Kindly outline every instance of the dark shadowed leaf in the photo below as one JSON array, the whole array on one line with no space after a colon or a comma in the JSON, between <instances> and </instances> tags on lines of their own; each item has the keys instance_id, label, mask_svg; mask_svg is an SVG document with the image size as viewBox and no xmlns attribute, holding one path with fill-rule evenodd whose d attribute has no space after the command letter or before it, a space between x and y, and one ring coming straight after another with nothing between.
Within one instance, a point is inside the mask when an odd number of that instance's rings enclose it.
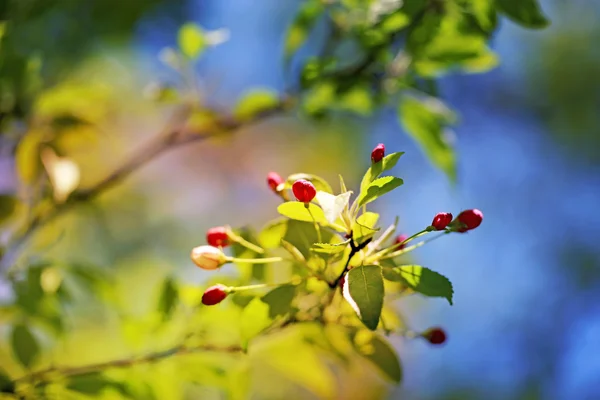
<instances>
[{"instance_id":1,"label":"dark shadowed leaf","mask_svg":"<svg viewBox=\"0 0 600 400\"><path fill-rule=\"evenodd\" d=\"M34 362L38 356L40 351L39 344L29 328L25 325L20 324L14 326L12 331L11 340L13 352L17 360L25 367L29 368Z\"/></svg>"},{"instance_id":2,"label":"dark shadowed leaf","mask_svg":"<svg viewBox=\"0 0 600 400\"><path fill-rule=\"evenodd\" d=\"M104 389L109 388L115 389L125 397L129 397L129 391L125 385L119 382L114 381L107 378L100 372L94 372L86 374L70 377L67 389L91 396L96 395L103 391Z\"/></svg>"},{"instance_id":3,"label":"dark shadowed leaf","mask_svg":"<svg viewBox=\"0 0 600 400\"><path fill-rule=\"evenodd\" d=\"M376 330L383 306L384 292L383 278L380 266L372 265L368 266L362 266L351 269L347 275L346 282L343 289L344 296L357 313L361 320L370 330Z\"/></svg>"},{"instance_id":4,"label":"dark shadowed leaf","mask_svg":"<svg viewBox=\"0 0 600 400\"><path fill-rule=\"evenodd\" d=\"M0 369L0 393L14 393L15 391L15 386L13 382L8 375L4 371Z\"/></svg>"},{"instance_id":5,"label":"dark shadowed leaf","mask_svg":"<svg viewBox=\"0 0 600 400\"><path fill-rule=\"evenodd\" d=\"M277 287L269 292L260 299L269 306L269 316L271 319L288 314L291 310L292 302L294 298L296 289L295 285L288 284Z\"/></svg>"},{"instance_id":6,"label":"dark shadowed leaf","mask_svg":"<svg viewBox=\"0 0 600 400\"><path fill-rule=\"evenodd\" d=\"M385 378L395 383L399 383L402 379L402 369L397 354L387 341L375 333L363 330L359 330L354 337L354 344L357 351L359 353L374 364L378 368Z\"/></svg>"},{"instance_id":7,"label":"dark shadowed leaf","mask_svg":"<svg viewBox=\"0 0 600 400\"><path fill-rule=\"evenodd\" d=\"M436 272L424 267L416 265L406 265L393 268L394 272L386 271L386 279L393 280L389 278L393 275L404 281L408 286L417 292L430 297L442 297L447 299L450 304L452 304L453 290L451 282L444 276Z\"/></svg>"},{"instance_id":8,"label":"dark shadowed leaf","mask_svg":"<svg viewBox=\"0 0 600 400\"><path fill-rule=\"evenodd\" d=\"M13 213L17 205L17 201L15 197L11 195L6 194L2 194L0 197L0 223L9 218Z\"/></svg>"},{"instance_id":9,"label":"dark shadowed leaf","mask_svg":"<svg viewBox=\"0 0 600 400\"><path fill-rule=\"evenodd\" d=\"M537 0L497 0L496 3L498 8L511 19L523 26L530 28L543 28L549 25L549 22L542 12Z\"/></svg>"},{"instance_id":10,"label":"dark shadowed leaf","mask_svg":"<svg viewBox=\"0 0 600 400\"><path fill-rule=\"evenodd\" d=\"M295 19L289 29L286 35L284 54L287 61L305 42L309 35L315 23L323 12L325 8L324 3L320 0L307 0L302 3Z\"/></svg>"},{"instance_id":11,"label":"dark shadowed leaf","mask_svg":"<svg viewBox=\"0 0 600 400\"><path fill-rule=\"evenodd\" d=\"M169 277L163 283L159 300L158 308L159 312L163 314L163 319L167 319L175 307L177 303L178 297L178 293L176 284L173 279Z\"/></svg>"}]
</instances>

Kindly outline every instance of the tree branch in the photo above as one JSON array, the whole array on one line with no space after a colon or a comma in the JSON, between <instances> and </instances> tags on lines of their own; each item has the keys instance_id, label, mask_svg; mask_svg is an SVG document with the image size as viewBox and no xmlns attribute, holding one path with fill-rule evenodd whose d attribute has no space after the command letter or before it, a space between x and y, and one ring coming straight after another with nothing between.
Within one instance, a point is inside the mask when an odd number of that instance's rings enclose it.
<instances>
[{"instance_id":1,"label":"tree branch","mask_svg":"<svg viewBox=\"0 0 600 400\"><path fill-rule=\"evenodd\" d=\"M359 244L357 246L353 240L350 241L351 251L347 259L343 270L334 282L329 282L329 287L332 289L338 286L340 281L346 272L348 272L351 259L371 242L372 238L370 238Z\"/></svg>"},{"instance_id":2,"label":"tree branch","mask_svg":"<svg viewBox=\"0 0 600 400\"><path fill-rule=\"evenodd\" d=\"M135 365L148 364L166 359L170 357L183 355L206 351L207 352L244 353L244 350L239 346L218 347L213 345L202 345L190 347L183 345L179 345L172 348L162 351L150 353L144 356L137 358L126 358L75 367L60 367L54 366L28 374L14 380L14 384L25 382L36 382L45 381L46 375L54 375L59 374L65 377L70 377L83 375L115 368L127 368Z\"/></svg>"}]
</instances>

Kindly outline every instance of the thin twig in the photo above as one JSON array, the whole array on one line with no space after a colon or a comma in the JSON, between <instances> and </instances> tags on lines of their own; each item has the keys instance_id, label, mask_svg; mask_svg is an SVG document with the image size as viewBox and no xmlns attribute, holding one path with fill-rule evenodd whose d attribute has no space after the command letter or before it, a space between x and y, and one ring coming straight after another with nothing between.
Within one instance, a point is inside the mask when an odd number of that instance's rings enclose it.
<instances>
[{"instance_id":1,"label":"thin twig","mask_svg":"<svg viewBox=\"0 0 600 400\"><path fill-rule=\"evenodd\" d=\"M370 238L359 244L357 246L352 239L350 242L351 251L347 259L343 270L340 274L335 281L329 283L329 287L332 289L336 287L344 275L349 269L350 262L354 255L361 251L364 248L371 242L372 238Z\"/></svg>"},{"instance_id":2,"label":"thin twig","mask_svg":"<svg viewBox=\"0 0 600 400\"><path fill-rule=\"evenodd\" d=\"M184 345L179 345L163 351L155 352L136 358L126 358L75 367L64 367L54 366L28 374L14 380L13 383L28 382L35 382L44 381L45 376L49 374L53 375L58 374L64 377L70 377L84 375L95 372L100 372L108 369L121 368L127 368L136 365L147 364L163 360L170 357L183 355L200 352L214 352L241 353L245 351L239 346L220 347L212 345L202 345L189 347Z\"/></svg>"}]
</instances>

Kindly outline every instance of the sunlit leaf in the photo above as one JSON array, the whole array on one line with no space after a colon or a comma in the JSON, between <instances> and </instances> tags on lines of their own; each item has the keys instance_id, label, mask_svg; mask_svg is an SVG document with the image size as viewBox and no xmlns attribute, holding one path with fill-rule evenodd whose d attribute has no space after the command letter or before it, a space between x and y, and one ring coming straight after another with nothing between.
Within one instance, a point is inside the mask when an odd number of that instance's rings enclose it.
<instances>
[{"instance_id":1,"label":"sunlit leaf","mask_svg":"<svg viewBox=\"0 0 600 400\"><path fill-rule=\"evenodd\" d=\"M279 316L283 316L289 313L292 308L292 304L296 291L296 285L287 284L278 287L272 290L262 297L261 300L269 306L269 317L273 319Z\"/></svg>"},{"instance_id":2,"label":"sunlit leaf","mask_svg":"<svg viewBox=\"0 0 600 400\"><path fill-rule=\"evenodd\" d=\"M323 12L325 8L323 2L320 0L307 0L302 3L286 35L284 50L286 61L303 45L311 31L315 23Z\"/></svg>"},{"instance_id":3,"label":"sunlit leaf","mask_svg":"<svg viewBox=\"0 0 600 400\"><path fill-rule=\"evenodd\" d=\"M365 205L390 192L403 184L403 180L399 178L390 176L385 176L387 177L382 177L375 180L368 185L365 192L361 192L358 203L360 207L361 206Z\"/></svg>"},{"instance_id":4,"label":"sunlit leaf","mask_svg":"<svg viewBox=\"0 0 600 400\"><path fill-rule=\"evenodd\" d=\"M270 316L270 306L259 298L255 298L245 307L242 313L240 323L240 333L243 347L247 347L249 341L261 333L265 329L271 325L272 319Z\"/></svg>"},{"instance_id":5,"label":"sunlit leaf","mask_svg":"<svg viewBox=\"0 0 600 400\"><path fill-rule=\"evenodd\" d=\"M436 107L431 103L422 102L410 97L405 97L400 104L398 114L406 132L416 141L432 163L446 173L453 182L456 178L456 157L453 149L446 137L445 130L445 126L451 122L450 117L445 110L440 109Z\"/></svg>"},{"instance_id":6,"label":"sunlit leaf","mask_svg":"<svg viewBox=\"0 0 600 400\"><path fill-rule=\"evenodd\" d=\"M333 224L340 216L342 212L348 204L352 192L346 192L336 196L326 192L318 191L316 195L316 199L323 211L326 219L329 223Z\"/></svg>"},{"instance_id":7,"label":"sunlit leaf","mask_svg":"<svg viewBox=\"0 0 600 400\"><path fill-rule=\"evenodd\" d=\"M393 268L386 268L385 276L387 280L396 281L403 281L411 288L421 294L431 297L442 297L447 299L450 304L452 304L453 292L453 288L451 282L444 276L436 272L424 267L416 265L406 265Z\"/></svg>"},{"instance_id":8,"label":"sunlit leaf","mask_svg":"<svg viewBox=\"0 0 600 400\"><path fill-rule=\"evenodd\" d=\"M355 222L353 226L353 237L356 242L363 242L367 238L372 236L379 230L376 228L379 218L379 214L371 212L365 212L358 217Z\"/></svg>"},{"instance_id":9,"label":"sunlit leaf","mask_svg":"<svg viewBox=\"0 0 600 400\"><path fill-rule=\"evenodd\" d=\"M289 202L285 202L278 206L277 211L282 215L291 219L306 222L313 222L313 218L317 223L326 224L327 222L325 215L322 209L316 205L311 203L309 204L307 209L304 203L293 201Z\"/></svg>"},{"instance_id":10,"label":"sunlit leaf","mask_svg":"<svg viewBox=\"0 0 600 400\"><path fill-rule=\"evenodd\" d=\"M377 328L383 305L384 293L384 287L382 274L380 266L372 265L367 266L362 266L351 269L347 275L343 289L344 297L356 312L361 320L369 329L374 330Z\"/></svg>"},{"instance_id":11,"label":"sunlit leaf","mask_svg":"<svg viewBox=\"0 0 600 400\"><path fill-rule=\"evenodd\" d=\"M31 130L22 138L17 147L15 157L15 162L18 175L22 182L28 185L33 184L40 175L41 169L40 144L45 138L47 136L47 132L39 130Z\"/></svg>"},{"instance_id":12,"label":"sunlit leaf","mask_svg":"<svg viewBox=\"0 0 600 400\"><path fill-rule=\"evenodd\" d=\"M338 244L320 243L315 243L312 249L313 252L325 254L337 254L343 252L346 248L349 241Z\"/></svg>"},{"instance_id":13,"label":"sunlit leaf","mask_svg":"<svg viewBox=\"0 0 600 400\"><path fill-rule=\"evenodd\" d=\"M177 286L174 280L170 278L165 279L162 285L159 301L158 308L159 312L163 315L163 319L167 319L175 307L177 303L178 297L178 293Z\"/></svg>"},{"instance_id":14,"label":"sunlit leaf","mask_svg":"<svg viewBox=\"0 0 600 400\"><path fill-rule=\"evenodd\" d=\"M184 55L191 59L195 59L198 58L206 46L206 42L204 32L201 27L193 23L189 22L181 27L178 33L178 45Z\"/></svg>"},{"instance_id":15,"label":"sunlit leaf","mask_svg":"<svg viewBox=\"0 0 600 400\"><path fill-rule=\"evenodd\" d=\"M349 111L362 116L367 116L371 115L376 105L374 101L374 96L370 89L366 86L357 85L340 95L336 103L337 108L345 111Z\"/></svg>"},{"instance_id":16,"label":"sunlit leaf","mask_svg":"<svg viewBox=\"0 0 600 400\"><path fill-rule=\"evenodd\" d=\"M234 111L235 117L241 121L246 121L254 119L257 116L268 111L278 108L280 103L278 94L272 90L264 89L255 89L242 96L236 105Z\"/></svg>"},{"instance_id":17,"label":"sunlit leaf","mask_svg":"<svg viewBox=\"0 0 600 400\"><path fill-rule=\"evenodd\" d=\"M18 324L13 327L11 338L11 343L14 355L19 362L25 367L29 368L39 356L40 348L37 340L30 330L28 326L22 324Z\"/></svg>"},{"instance_id":18,"label":"sunlit leaf","mask_svg":"<svg viewBox=\"0 0 600 400\"><path fill-rule=\"evenodd\" d=\"M396 152L390 154L386 156L379 162L374 164L368 169L361 182L361 192L366 191L367 186L381 175L382 173L391 169L395 166L400 158L405 152Z\"/></svg>"},{"instance_id":19,"label":"sunlit leaf","mask_svg":"<svg viewBox=\"0 0 600 400\"><path fill-rule=\"evenodd\" d=\"M279 218L274 220L267 223L258 236L258 240L260 244L263 248L268 249L277 248L280 244L281 240L286 233L288 225L288 220L285 218Z\"/></svg>"},{"instance_id":20,"label":"sunlit leaf","mask_svg":"<svg viewBox=\"0 0 600 400\"><path fill-rule=\"evenodd\" d=\"M374 364L381 372L385 378L395 383L399 383L402 379L402 369L397 354L390 344L378 335L372 332L362 330L357 332L354 338L354 342L357 352Z\"/></svg>"},{"instance_id":21,"label":"sunlit leaf","mask_svg":"<svg viewBox=\"0 0 600 400\"><path fill-rule=\"evenodd\" d=\"M500 10L510 18L521 25L530 28L543 28L549 25L549 20L545 17L537 0L497 0L496 4L499 10Z\"/></svg>"}]
</instances>

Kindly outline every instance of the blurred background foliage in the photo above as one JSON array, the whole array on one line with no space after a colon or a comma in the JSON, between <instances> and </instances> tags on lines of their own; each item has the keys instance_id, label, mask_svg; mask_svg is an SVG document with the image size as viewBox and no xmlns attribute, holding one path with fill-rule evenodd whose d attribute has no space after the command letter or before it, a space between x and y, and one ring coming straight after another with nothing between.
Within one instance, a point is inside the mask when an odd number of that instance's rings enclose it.
<instances>
[{"instance_id":1,"label":"blurred background foliage","mask_svg":"<svg viewBox=\"0 0 600 400\"><path fill-rule=\"evenodd\" d=\"M128 1L0 0L0 173L2 244L7 244L19 223L52 207L54 182L49 182L39 151L43 143L78 166L78 187L92 187L159 133L176 108L170 91L162 91L162 103L147 99L160 88L196 86L191 96L216 110L232 110L242 95L257 87L273 93L303 90L301 118L277 117L161 155L118 186L41 227L9 266L19 272L0 284L0 367L12 378L52 365L80 366L169 349L191 330L203 342L225 347L239 341L240 307L233 301L198 312L195 307L204 288L218 279L192 267L188 250L204 241L205 230L213 225L259 226L275 216L276 199L263 185L266 172L312 171L334 182L341 171L349 186L356 187L369 162L366 150L379 141L407 153L399 167L406 184L396 195L377 206L389 223L397 213L407 233L421 229L436 211L478 207L486 213L486 222L477 233L435 244L416 254L417 261L445 272L455 284L455 306L410 297L396 305L415 330L439 323L451 333L448 345L439 350L395 336L391 340L403 363L403 385L394 389L363 356L340 361L315 348L321 334L315 326L296 327L257 344L251 367L236 353L196 353L68 381L59 377L41 393L26 392L34 398L279 398L292 392L298 398L503 399L593 399L600 392L598 351L600 274L599 217L595 209L600 202L598 50L600 6L593 0L541 0L543 12L521 15L511 6L520 2L539 10L533 1L430 1L444 12L431 12L405 36L423 1L404 0L404 11L380 20L363 1L345 1L329 15L336 25L324 22L320 2L141 0ZM206 51L194 68L199 82L183 79L158 60L169 56L160 50L177 46L179 28L191 20L208 30L229 29L230 41ZM432 101L407 106L397 95L408 90ZM415 62L406 74L405 58L394 58L404 45ZM429 164L419 149L456 181L455 187ZM434 117L410 122L424 105ZM446 129L457 120L449 105L461 114L455 136ZM547 14L553 25L539 31L524 30L513 22L529 27L545 27ZM237 280L235 268L224 268L225 279ZM489 9L492 4L510 18L497 18ZM402 125L396 120L400 103L406 115ZM466 72L483 72L498 67L484 76L461 76ZM335 57L316 57L323 48ZM199 115L202 128L212 116ZM440 39L427 35L439 28ZM423 120L429 129L419 135Z\"/></svg>"}]
</instances>

